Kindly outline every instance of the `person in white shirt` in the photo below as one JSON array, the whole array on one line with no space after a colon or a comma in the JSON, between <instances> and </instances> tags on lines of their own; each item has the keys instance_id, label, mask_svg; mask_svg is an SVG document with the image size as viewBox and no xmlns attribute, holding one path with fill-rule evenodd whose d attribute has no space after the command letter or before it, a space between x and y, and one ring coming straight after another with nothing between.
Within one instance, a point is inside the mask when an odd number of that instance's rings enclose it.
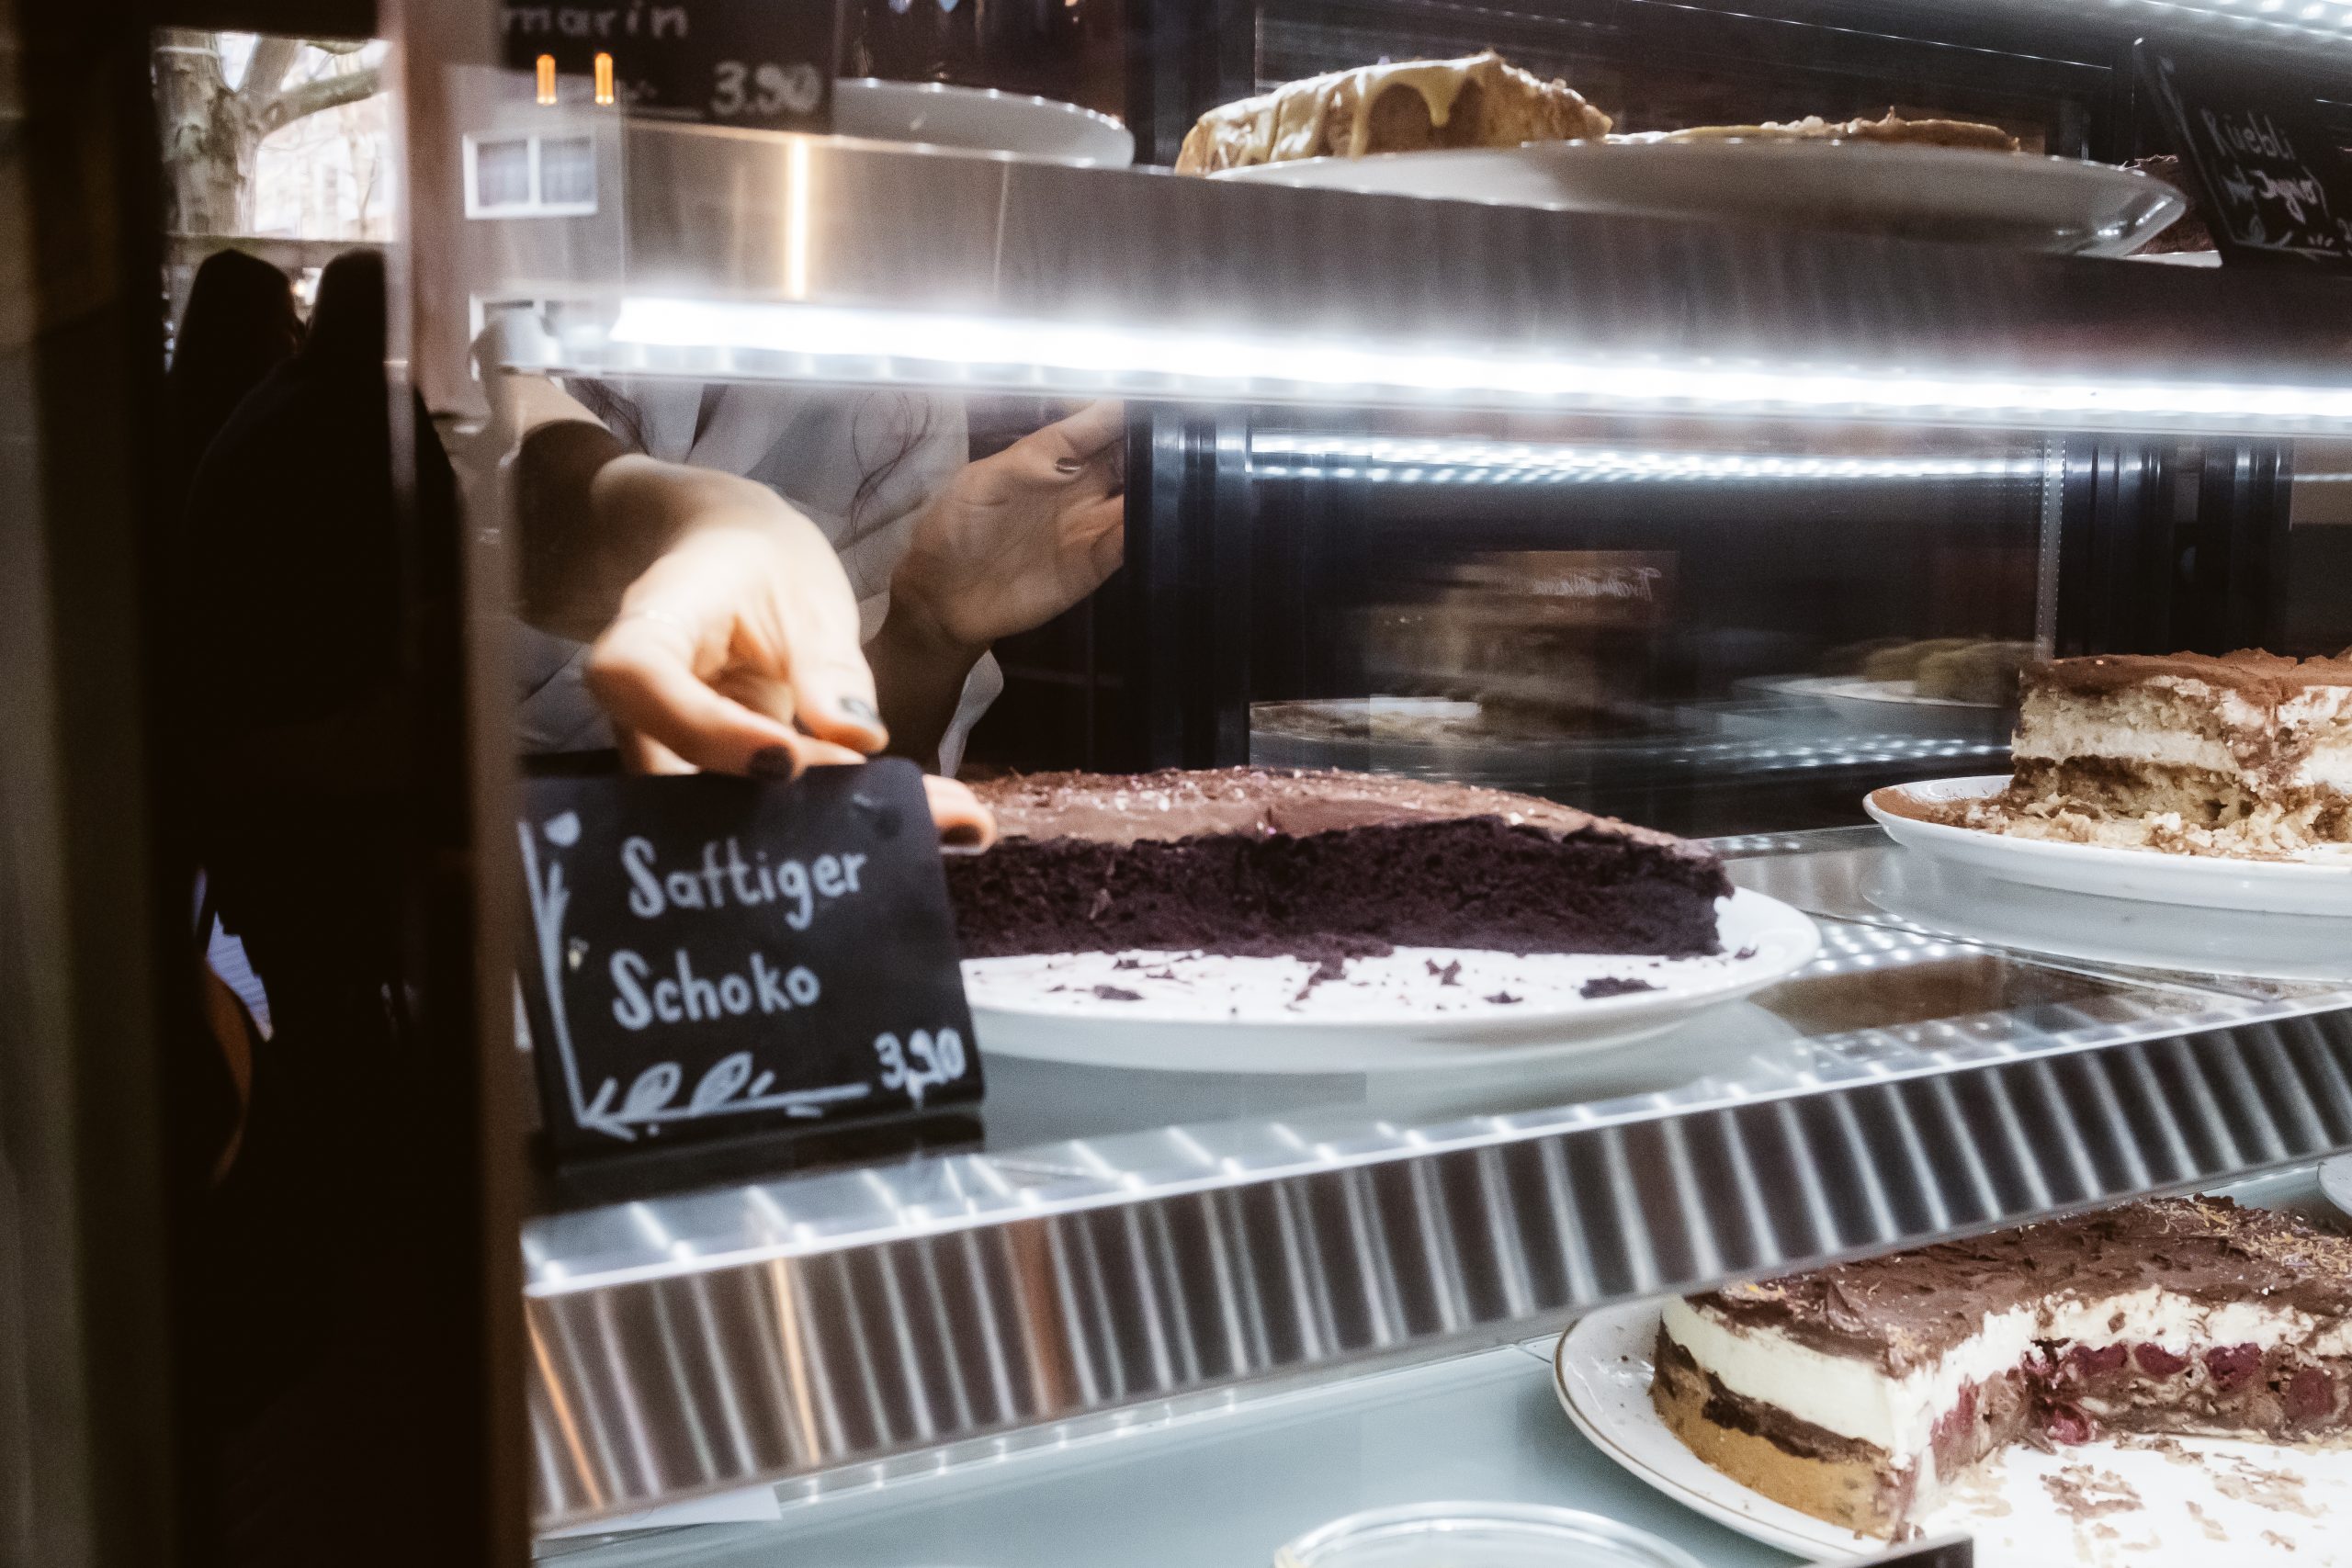
<instances>
[{"instance_id":1,"label":"person in white shirt","mask_svg":"<svg viewBox=\"0 0 2352 1568\"><path fill-rule=\"evenodd\" d=\"M1086 597L1120 564L1123 548L1125 412L1114 402L1094 403L981 460L967 463L961 404L918 394L650 381L562 389L537 378L503 378L508 399L493 444L513 451L522 531L519 583L526 637L525 741L535 750L585 750L614 743L632 768L792 775L808 764L854 761L886 749L952 773L972 724L1002 685L988 649L996 639L1038 626ZM933 779L933 806L949 840L985 840L987 816L960 786Z\"/></svg>"}]
</instances>

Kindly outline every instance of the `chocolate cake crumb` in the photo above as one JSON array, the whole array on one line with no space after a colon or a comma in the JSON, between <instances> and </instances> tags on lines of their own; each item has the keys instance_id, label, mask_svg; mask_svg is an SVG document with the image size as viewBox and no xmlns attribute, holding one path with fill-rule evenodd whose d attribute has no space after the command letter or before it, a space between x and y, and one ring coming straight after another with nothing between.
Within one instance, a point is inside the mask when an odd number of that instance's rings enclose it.
<instances>
[{"instance_id":1,"label":"chocolate cake crumb","mask_svg":"<svg viewBox=\"0 0 2352 1568\"><path fill-rule=\"evenodd\" d=\"M1584 999L1598 999L1657 990L1657 987L1650 982L1631 976L1600 976L1584 983L1578 992Z\"/></svg>"},{"instance_id":2,"label":"chocolate cake crumb","mask_svg":"<svg viewBox=\"0 0 2352 1568\"><path fill-rule=\"evenodd\" d=\"M2211 1518L2196 1501L2190 1500L2185 1504L2189 1516L2198 1522L2206 1537L2213 1541L2227 1542L2229 1537L2219 1522Z\"/></svg>"},{"instance_id":3,"label":"chocolate cake crumb","mask_svg":"<svg viewBox=\"0 0 2352 1568\"><path fill-rule=\"evenodd\" d=\"M1143 967L1141 960L1131 956L1121 956L1113 965L1114 971L1130 971L1138 970Z\"/></svg>"},{"instance_id":4,"label":"chocolate cake crumb","mask_svg":"<svg viewBox=\"0 0 2352 1568\"><path fill-rule=\"evenodd\" d=\"M2261 1539L2275 1549L2289 1552L2294 1552L2297 1549L2294 1542L2274 1531L2265 1529L2261 1534Z\"/></svg>"},{"instance_id":5,"label":"chocolate cake crumb","mask_svg":"<svg viewBox=\"0 0 2352 1568\"><path fill-rule=\"evenodd\" d=\"M1736 960L1743 962L1754 959L1758 953L1758 950L1755 945L1751 944L1739 949L1734 955Z\"/></svg>"},{"instance_id":6,"label":"chocolate cake crumb","mask_svg":"<svg viewBox=\"0 0 2352 1568\"><path fill-rule=\"evenodd\" d=\"M1341 979L1345 976L1345 960L1335 957L1326 957L1319 962L1293 999L1294 1004L1305 1003L1317 987L1328 982Z\"/></svg>"},{"instance_id":7,"label":"chocolate cake crumb","mask_svg":"<svg viewBox=\"0 0 2352 1568\"><path fill-rule=\"evenodd\" d=\"M2120 1475L2085 1464L2068 1464L2054 1475L2044 1475L2041 1481L2059 1507L2080 1524L2111 1514L2141 1510L2145 1506L2134 1488Z\"/></svg>"},{"instance_id":8,"label":"chocolate cake crumb","mask_svg":"<svg viewBox=\"0 0 2352 1568\"><path fill-rule=\"evenodd\" d=\"M1093 995L1103 1001L1136 1002L1143 999L1140 994L1125 988L1105 984L1098 984L1093 988Z\"/></svg>"},{"instance_id":9,"label":"chocolate cake crumb","mask_svg":"<svg viewBox=\"0 0 2352 1568\"><path fill-rule=\"evenodd\" d=\"M1432 960L1428 960L1425 964L1429 973L1437 979L1442 987L1458 987L1461 964L1457 959L1442 966Z\"/></svg>"},{"instance_id":10,"label":"chocolate cake crumb","mask_svg":"<svg viewBox=\"0 0 2352 1568\"><path fill-rule=\"evenodd\" d=\"M2322 1516L2304 1495L2304 1478L2290 1472L2267 1469L2233 1456L2222 1461L2227 1468L2213 1473L2213 1487L2227 1497L2281 1513L2291 1513L2312 1519Z\"/></svg>"},{"instance_id":11,"label":"chocolate cake crumb","mask_svg":"<svg viewBox=\"0 0 2352 1568\"><path fill-rule=\"evenodd\" d=\"M1487 1003L1497 1005L1517 1005L1523 999L1504 991L1499 991L1482 998Z\"/></svg>"}]
</instances>

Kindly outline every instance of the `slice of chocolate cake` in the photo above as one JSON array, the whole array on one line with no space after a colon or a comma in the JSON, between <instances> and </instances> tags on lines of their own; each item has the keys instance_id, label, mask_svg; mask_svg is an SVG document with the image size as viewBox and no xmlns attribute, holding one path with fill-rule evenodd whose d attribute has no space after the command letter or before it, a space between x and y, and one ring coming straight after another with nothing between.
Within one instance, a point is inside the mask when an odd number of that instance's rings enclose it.
<instances>
[{"instance_id":1,"label":"slice of chocolate cake","mask_svg":"<svg viewBox=\"0 0 2352 1568\"><path fill-rule=\"evenodd\" d=\"M1397 946L1538 953L1697 956L1719 952L1714 902L1732 892L1717 857L1695 844L1545 801L1493 790L1371 774L1234 769L1121 776L1059 773L1017 776L976 786L997 818L1001 839L985 853L948 858L947 874L966 956L1147 950L1328 958L1384 953Z\"/></svg>"},{"instance_id":2,"label":"slice of chocolate cake","mask_svg":"<svg viewBox=\"0 0 2352 1568\"><path fill-rule=\"evenodd\" d=\"M2212 1435L2299 1444L2352 1431L2352 1240L2319 1231L2288 1214L2202 1199L2160 1200L1668 1303L1657 1332L1652 1394L1662 1419L1699 1457L1768 1497L1864 1534L1892 1537L1926 1512L1970 1466L2011 1443L2077 1444L2111 1432Z\"/></svg>"}]
</instances>

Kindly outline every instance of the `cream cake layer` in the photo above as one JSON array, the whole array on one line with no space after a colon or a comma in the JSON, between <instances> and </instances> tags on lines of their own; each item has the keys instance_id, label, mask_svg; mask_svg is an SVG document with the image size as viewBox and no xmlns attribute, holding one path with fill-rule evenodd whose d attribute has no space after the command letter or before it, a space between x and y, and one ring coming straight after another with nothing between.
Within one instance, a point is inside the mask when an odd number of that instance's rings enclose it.
<instances>
[{"instance_id":1,"label":"cream cake layer","mask_svg":"<svg viewBox=\"0 0 2352 1568\"><path fill-rule=\"evenodd\" d=\"M1661 1316L1653 1393L1662 1417L1700 1456L1764 1495L1866 1533L1894 1534L1980 1459L2011 1442L2080 1443L2106 1431L2154 1431L2301 1442L2352 1429L2352 1244L2285 1216L2214 1201L2159 1201L1668 1303Z\"/></svg>"},{"instance_id":2,"label":"cream cake layer","mask_svg":"<svg viewBox=\"0 0 2352 1568\"><path fill-rule=\"evenodd\" d=\"M2058 660L2027 671L2012 748L2015 774L2010 789L1996 799L1958 807L1959 821L2022 837L2208 854L2290 859L2352 841L2352 659L2293 660L2249 650L2229 655L2109 656Z\"/></svg>"}]
</instances>

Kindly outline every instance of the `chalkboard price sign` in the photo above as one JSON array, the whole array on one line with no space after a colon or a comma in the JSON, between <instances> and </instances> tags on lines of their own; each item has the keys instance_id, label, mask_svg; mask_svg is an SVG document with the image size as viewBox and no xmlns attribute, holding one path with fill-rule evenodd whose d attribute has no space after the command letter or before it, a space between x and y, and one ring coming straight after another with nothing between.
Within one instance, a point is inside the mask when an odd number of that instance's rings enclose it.
<instances>
[{"instance_id":1,"label":"chalkboard price sign","mask_svg":"<svg viewBox=\"0 0 2352 1568\"><path fill-rule=\"evenodd\" d=\"M2142 75L2199 187L2203 213L2226 262L2247 261L2352 265L2352 161L2315 114L2312 94L2299 92L2288 78L2222 73L2205 66L2186 72L2168 55L2143 43L2139 47Z\"/></svg>"},{"instance_id":2,"label":"chalkboard price sign","mask_svg":"<svg viewBox=\"0 0 2352 1568\"><path fill-rule=\"evenodd\" d=\"M917 768L890 760L858 767L814 769L791 784L718 776L527 779L518 829L531 918L521 976L549 1140L560 1154L640 1149L647 1145L933 1109L979 1098L981 1076L933 829Z\"/></svg>"},{"instance_id":3,"label":"chalkboard price sign","mask_svg":"<svg viewBox=\"0 0 2352 1568\"><path fill-rule=\"evenodd\" d=\"M540 55L551 56L560 74L593 76L598 53L610 56L616 99L633 111L753 128L823 132L829 130L837 48L837 0L510 0L499 9L505 64L518 71L534 71Z\"/></svg>"}]
</instances>

